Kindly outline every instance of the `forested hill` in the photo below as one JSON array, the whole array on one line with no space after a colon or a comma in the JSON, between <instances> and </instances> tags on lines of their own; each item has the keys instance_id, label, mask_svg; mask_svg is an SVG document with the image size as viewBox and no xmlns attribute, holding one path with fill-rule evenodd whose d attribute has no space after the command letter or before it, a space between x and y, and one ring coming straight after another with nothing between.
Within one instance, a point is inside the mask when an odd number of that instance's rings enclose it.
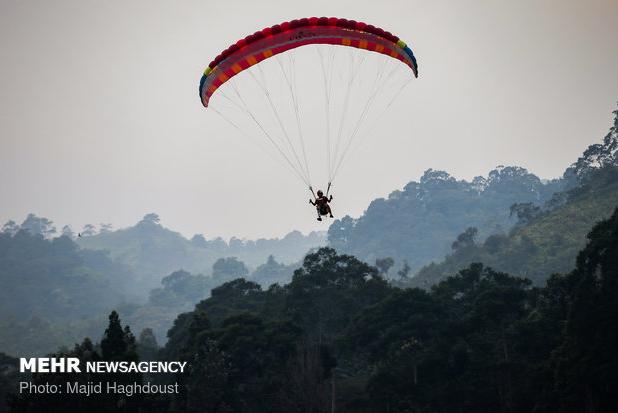
<instances>
[{"instance_id":1,"label":"forested hill","mask_svg":"<svg viewBox=\"0 0 618 413\"><path fill-rule=\"evenodd\" d=\"M391 193L388 198L374 200L363 215L356 220L348 216L333 223L328 232L328 244L340 252L351 254L368 262L374 262L376 258L391 257L400 263L405 259L413 272L432 261L443 258L450 250L451 243L456 236L468 227L477 227L481 238L497 232L507 231L516 221L510 217L509 208L512 204L529 202L540 205L550 199L555 192L563 188L565 180L557 180L545 182L523 168L513 166L505 167L500 166L489 172L487 177L476 177L471 182L456 179L443 171L427 170L418 182L409 182L403 190Z\"/></svg>"},{"instance_id":2,"label":"forested hill","mask_svg":"<svg viewBox=\"0 0 618 413\"><path fill-rule=\"evenodd\" d=\"M507 272L531 279L536 285L541 285L550 274L556 272L565 272L574 266L577 253L585 245L587 233L595 223L610 216L613 210L618 204L618 167L608 167L591 174L583 185L564 194L565 202L551 209L545 210L527 205L518 205L520 221L509 233L493 234L482 242L478 241L473 227L463 232L452 245L452 251L443 261L425 266L409 281L411 286L428 287L440 281L475 262L482 262L497 270Z\"/></svg>"},{"instance_id":3,"label":"forested hill","mask_svg":"<svg viewBox=\"0 0 618 413\"><path fill-rule=\"evenodd\" d=\"M62 345L68 345L83 335L98 332L104 321L102 315L113 308L121 308L133 327L140 329L149 327L163 340L176 314L191 308L198 301L209 296L211 289L233 278L249 275L253 266L252 280L266 284L279 281L286 282L306 252L325 243L325 234L313 233L306 236L298 232L292 232L282 239L262 239L255 241L232 239L229 243L219 239L208 241L202 235L189 239L160 225L156 214L150 214L133 227L115 231L103 224L98 234L90 224L77 236L66 226L58 236L52 221L30 214L20 225L11 220L3 225L0 235L0 351L23 355L42 355Z\"/></svg>"},{"instance_id":4,"label":"forested hill","mask_svg":"<svg viewBox=\"0 0 618 413\"><path fill-rule=\"evenodd\" d=\"M180 393L124 395L113 391L83 398L53 397L35 392L16 394L20 377L14 374L18 360L0 354L1 379L0 396L14 392L6 398L13 412L63 411L117 411L120 404L128 411L276 413L338 411L352 413L381 412L613 412L617 404L618 362L615 353L618 343L615 326L618 322L618 208L610 218L595 225L571 272L551 275L544 286L533 289L530 280L502 273L476 262L428 290L396 287L384 280L378 269L326 247L307 255L289 285L274 285L264 290L256 283L239 278L213 289L210 297L176 318L167 343L159 352L151 330L144 330L137 339L128 325L123 326L116 310L109 315L109 324L99 344L87 338L72 348L58 351L53 357L77 357L82 361L180 360L190 362L188 372L176 376L108 375L106 379L120 383L151 381L156 384L179 384ZM66 382L66 373L34 374L31 379L35 385ZM71 379L83 384L93 379L90 372L72 374Z\"/></svg>"},{"instance_id":5,"label":"forested hill","mask_svg":"<svg viewBox=\"0 0 618 413\"><path fill-rule=\"evenodd\" d=\"M107 231L92 235L82 235L77 241L81 248L109 251L113 259L130 267L140 278L139 282L147 290L158 286L161 278L181 268L191 272L209 275L213 264L221 257L235 256L251 268L255 268L267 261L270 255L274 256L278 262L289 263L300 261L309 250L324 245L326 241L323 233L312 232L306 236L297 231L291 232L281 239L241 240L233 237L228 243L220 238L207 240L201 235L196 235L189 240L178 233L161 226L157 214L148 214L134 226L114 231Z\"/></svg>"},{"instance_id":6,"label":"forested hill","mask_svg":"<svg viewBox=\"0 0 618 413\"><path fill-rule=\"evenodd\" d=\"M578 251L585 245L587 233L595 223L609 217L618 204L618 110L613 125L601 143L590 145L583 154L564 174L564 181L568 181L571 189L555 195L551 201L542 208L529 204L517 204L512 207L512 212L519 220L515 227L507 233L497 233L480 242L474 228L470 228L459 235L452 245L452 251L442 262L426 265L409 283L414 286L427 287L441 280L474 262L482 262L496 269L529 278L538 285L542 284L548 275L555 272L565 272L574 266Z\"/></svg>"},{"instance_id":7,"label":"forested hill","mask_svg":"<svg viewBox=\"0 0 618 413\"><path fill-rule=\"evenodd\" d=\"M178 315L164 348L155 357L156 345L151 334L141 334L137 341L128 326L122 327L117 312L112 312L108 329L98 347L88 338L71 350L57 354L88 360L128 360L160 358L187 361L192 365L186 375L152 377L158 383L180 383L180 394L136 395L128 400L131 411L167 412L178 411L264 413L341 411L351 413L380 412L611 412L617 404L618 362L614 354L618 343L615 327L618 320L616 269L618 265L618 209L611 218L595 225L571 272L552 275L544 286L534 289L529 280L474 264L428 290L393 287L373 267L327 247L307 255L290 284L262 289L258 284L239 278L212 290L211 297L198 303L193 311ZM98 405L117 406L122 395L112 393L93 398L44 398L34 394L17 395L10 398L14 411L97 411ZM60 374L34 375L35 385L63 380ZM73 378L83 383L92 378L83 372ZM108 350L113 331L117 338L113 354ZM117 377L121 380L139 381L142 377Z\"/></svg>"}]
</instances>

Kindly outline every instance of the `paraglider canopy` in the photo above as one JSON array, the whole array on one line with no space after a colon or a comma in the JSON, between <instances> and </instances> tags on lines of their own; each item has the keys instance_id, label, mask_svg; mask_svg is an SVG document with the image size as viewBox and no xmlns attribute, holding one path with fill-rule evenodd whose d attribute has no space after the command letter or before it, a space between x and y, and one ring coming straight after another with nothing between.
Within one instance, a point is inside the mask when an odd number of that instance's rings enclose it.
<instances>
[{"instance_id":1,"label":"paraglider canopy","mask_svg":"<svg viewBox=\"0 0 618 413\"><path fill-rule=\"evenodd\" d=\"M353 47L384 54L400 60L409 66L417 77L418 69L416 60L410 48L396 36L384 30L362 22L331 17L311 17L278 24L264 29L237 41L221 53L209 64L200 82L200 95L203 105L207 107L210 98L217 89L235 75L264 60L273 56L301 46L313 44L326 44Z\"/></svg>"}]
</instances>

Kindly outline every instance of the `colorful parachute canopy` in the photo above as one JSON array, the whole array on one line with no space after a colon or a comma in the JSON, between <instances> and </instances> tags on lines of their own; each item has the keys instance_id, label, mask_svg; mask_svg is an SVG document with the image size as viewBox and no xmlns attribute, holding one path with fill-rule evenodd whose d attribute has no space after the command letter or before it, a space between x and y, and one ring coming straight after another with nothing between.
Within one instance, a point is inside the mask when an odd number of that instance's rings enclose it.
<instances>
[{"instance_id":1,"label":"colorful parachute canopy","mask_svg":"<svg viewBox=\"0 0 618 413\"><path fill-rule=\"evenodd\" d=\"M266 28L242 39L225 50L211 62L201 78L199 92L203 105L207 108L210 97L220 86L235 75L267 58L301 46L313 44L324 44L348 46L384 54L400 60L411 68L415 76L418 76L417 62L410 48L396 36L379 28L360 22L337 18L313 17L287 22Z\"/></svg>"}]
</instances>

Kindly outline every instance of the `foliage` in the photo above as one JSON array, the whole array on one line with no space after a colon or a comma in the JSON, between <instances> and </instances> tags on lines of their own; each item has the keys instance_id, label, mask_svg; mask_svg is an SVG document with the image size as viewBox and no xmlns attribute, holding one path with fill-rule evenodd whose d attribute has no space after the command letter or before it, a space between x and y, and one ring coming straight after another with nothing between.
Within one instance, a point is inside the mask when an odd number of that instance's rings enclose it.
<instances>
[{"instance_id":1,"label":"foliage","mask_svg":"<svg viewBox=\"0 0 618 413\"><path fill-rule=\"evenodd\" d=\"M552 360L556 373L556 399L563 410L576 411L594 410L599 411L612 411L618 404L618 397L615 391L617 384L618 361L615 356L615 352L618 347L618 260L618 208L611 218L596 225L588 236L589 241L585 249L578 255L576 269L566 276L568 306L565 312L563 338L560 344L552 354Z\"/></svg>"},{"instance_id":2,"label":"foliage","mask_svg":"<svg viewBox=\"0 0 618 413\"><path fill-rule=\"evenodd\" d=\"M379 271L381 275L386 275L390 269L394 264L394 259L390 257L385 257L387 258L380 258L375 260L375 266Z\"/></svg>"},{"instance_id":3,"label":"foliage","mask_svg":"<svg viewBox=\"0 0 618 413\"><path fill-rule=\"evenodd\" d=\"M588 234L588 244L578 256L575 270L566 275L553 275L543 288L532 288L529 280L498 272L479 264L474 264L426 291L416 289L398 290L376 305L368 308L348 326L346 335L340 340L345 356L373 365L366 380L366 393L360 401L348 400L348 406L361 404L371 411L406 412L434 411L573 412L611 412L618 401L614 390L618 384L618 366L614 354L617 347L618 300L616 283L618 271L618 208L609 219L601 222Z\"/></svg>"},{"instance_id":4,"label":"foliage","mask_svg":"<svg viewBox=\"0 0 618 413\"><path fill-rule=\"evenodd\" d=\"M427 288L463 268L474 262L482 262L497 269L529 278L538 285L542 285L550 274L556 272L567 272L574 266L578 251L585 246L587 233L594 223L608 217L618 203L618 167L607 167L589 172L578 187L572 189L565 193L564 202L542 212L535 206L520 204L514 205L512 209L518 215L519 223L507 234L492 234L481 243L468 242L468 248L456 249L440 263L433 263L422 268L415 277L411 278L408 285ZM459 237L466 236L464 232Z\"/></svg>"},{"instance_id":5,"label":"foliage","mask_svg":"<svg viewBox=\"0 0 618 413\"><path fill-rule=\"evenodd\" d=\"M618 110L613 112L614 116L614 123L610 128L608 133L603 139L602 143L594 144L590 145L584 152L581 157L566 170L564 175L565 179L570 180L572 185L576 185L580 181L585 180L588 175L598 169L618 166Z\"/></svg>"},{"instance_id":6,"label":"foliage","mask_svg":"<svg viewBox=\"0 0 618 413\"><path fill-rule=\"evenodd\" d=\"M354 316L367 306L376 303L390 292L390 288L374 268L350 256L337 254L333 249L323 248L306 256L302 267L295 271L292 282L284 286L274 285L265 291L256 283L242 279L230 281L212 290L211 297L199 303L193 312L180 315L169 333L169 340L163 353L168 358L189 357L193 354L211 354L214 360L200 360L199 365L226 364L225 375L216 379L228 382L227 390L213 391L211 405L218 406L221 410L212 409L208 411L225 411L223 407L238 411L306 411L303 406L310 404L316 411L324 411L329 401L327 380L335 363L327 343L332 343ZM189 387L184 399L188 403L194 397L202 397ZM204 382L212 383L212 372L202 371ZM291 384L284 388L283 383ZM216 390L219 386L213 383Z\"/></svg>"},{"instance_id":7,"label":"foliage","mask_svg":"<svg viewBox=\"0 0 618 413\"><path fill-rule=\"evenodd\" d=\"M297 411L289 406L309 406L308 391L320 402L311 411L327 411L329 392L326 379L312 380L321 365L325 374L334 367L340 392L337 398L338 410L349 412L493 411L516 412L524 411L603 412L615 403L613 390L618 382L618 370L612 354L618 343L615 326L618 321L615 276L618 272L618 213L617 209L611 219L600 223L590 232L588 245L579 256L576 269L567 275L552 275L543 288L533 287L530 280L509 275L480 264L473 264L428 290L391 288L379 275L378 270L328 248L309 254L289 285L272 287L266 291L248 281L238 280L223 285L217 293L197 306L195 312L182 315L171 332L166 351L169 357L195 353L181 350L207 344L210 353L200 363L224 363L225 386L219 386L218 406L226 406L233 411L245 411L250 403L256 411ZM264 365L276 348L259 344L268 338L269 325L289 324L294 340L306 336L305 343L325 346L333 362L299 362L298 349ZM283 398L255 401L253 397L264 390L264 384L276 382L286 376L289 383L314 383L288 387ZM234 377L237 368L249 372L268 371L269 377L261 376L259 387L251 379ZM468 248L474 231L468 231L457 249ZM292 373L278 370L285 358L295 366ZM254 390L247 393L237 392L238 388ZM197 323L192 318L212 321ZM254 359L256 352L263 355L259 360Z\"/></svg>"},{"instance_id":8,"label":"foliage","mask_svg":"<svg viewBox=\"0 0 618 413\"><path fill-rule=\"evenodd\" d=\"M240 278L213 289L210 297L197 304L194 310L178 316L169 332L169 340L158 357L190 362L189 374L167 379L181 383L181 393L158 398L125 400L127 408L166 412L328 412L332 407L348 413L375 412L572 412L599 413L612 410L617 403L615 389L618 384L618 364L614 355L618 340L615 327L618 323L618 208L609 219L599 223L589 232L587 244L578 256L575 268L566 275L553 274L543 287L534 287L531 281L475 263L428 289L390 287L378 270L348 255L341 255L327 247L307 255L290 284L262 289L259 284ZM149 343L152 351L157 347L152 332L142 332L138 341L113 311L99 348L87 339L70 352L57 353L86 359L137 360L141 348ZM72 409L75 398L53 399L22 396L12 398L13 411L35 411L45 403L63 410ZM97 396L80 407L93 411L108 411L118 399L108 400ZM32 380L53 382L61 379L53 375L35 375ZM165 282L170 289L187 274L176 274ZM89 380L84 375L74 380Z\"/></svg>"},{"instance_id":9,"label":"foliage","mask_svg":"<svg viewBox=\"0 0 618 413\"><path fill-rule=\"evenodd\" d=\"M45 238L49 238L56 233L56 229L53 225L53 222L46 218L38 217L34 214L30 213L22 223L19 228L28 232L33 235L39 235Z\"/></svg>"},{"instance_id":10,"label":"foliage","mask_svg":"<svg viewBox=\"0 0 618 413\"><path fill-rule=\"evenodd\" d=\"M6 412L7 408L5 404L10 394L15 392L15 387L20 380L24 378L22 374L19 373L19 360L4 353L0 352L0 412Z\"/></svg>"},{"instance_id":11,"label":"foliage","mask_svg":"<svg viewBox=\"0 0 618 413\"><path fill-rule=\"evenodd\" d=\"M159 346L155 334L151 328L145 328L140 332L139 337L137 341L137 345L136 349L140 359L143 360L155 360L159 350Z\"/></svg>"},{"instance_id":12,"label":"foliage","mask_svg":"<svg viewBox=\"0 0 618 413\"><path fill-rule=\"evenodd\" d=\"M500 166L489 172L488 177L477 177L471 182L457 180L443 171L427 170L418 182L409 182L402 191L395 191L386 199L375 199L359 219L345 218L333 222L328 232L329 245L341 252L348 253L370 262L382 257L393 257L399 264L406 260L413 273L433 260L441 259L448 253L453 239L468 227L478 228L478 237L483 239L494 233L508 230L515 222L509 214L509 208L512 204L529 202L539 206L551 198L552 194L561 189L564 183L560 180L543 183L540 179L523 168L511 166L505 167Z\"/></svg>"},{"instance_id":13,"label":"foliage","mask_svg":"<svg viewBox=\"0 0 618 413\"><path fill-rule=\"evenodd\" d=\"M244 263L240 261L235 257L229 257L227 258L219 258L213 265L212 277L219 282L223 282L237 278L241 278L247 276L249 272Z\"/></svg>"}]
</instances>

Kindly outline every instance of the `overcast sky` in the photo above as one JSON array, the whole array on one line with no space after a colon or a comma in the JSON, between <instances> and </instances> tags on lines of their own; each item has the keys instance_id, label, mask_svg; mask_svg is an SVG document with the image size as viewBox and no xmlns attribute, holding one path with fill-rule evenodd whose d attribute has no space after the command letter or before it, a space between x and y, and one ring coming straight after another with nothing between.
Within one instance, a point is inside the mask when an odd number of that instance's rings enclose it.
<instances>
[{"instance_id":1,"label":"overcast sky","mask_svg":"<svg viewBox=\"0 0 618 413\"><path fill-rule=\"evenodd\" d=\"M497 164L524 166L544 179L557 177L589 144L599 141L607 132L618 97L618 24L618 1L394 1L292 1L288 0L110 1L14 1L0 0L0 222L12 219L21 222L29 211L50 218L59 226L71 223L76 230L86 223L112 222L116 228L132 225L148 212L159 213L164 225L188 235L259 237L280 236L295 228L305 232L328 227L315 221L305 188L286 171L251 145L244 145L226 123L206 113L196 94L200 75L211 59L235 40L264 27L295 18L326 15L365 21L389 30L413 46L421 72L393 105L392 121L385 124L380 139L368 139L348 163L335 184L335 214L359 216L373 200L418 179L427 168L443 169L460 179L485 174Z\"/></svg>"}]
</instances>

